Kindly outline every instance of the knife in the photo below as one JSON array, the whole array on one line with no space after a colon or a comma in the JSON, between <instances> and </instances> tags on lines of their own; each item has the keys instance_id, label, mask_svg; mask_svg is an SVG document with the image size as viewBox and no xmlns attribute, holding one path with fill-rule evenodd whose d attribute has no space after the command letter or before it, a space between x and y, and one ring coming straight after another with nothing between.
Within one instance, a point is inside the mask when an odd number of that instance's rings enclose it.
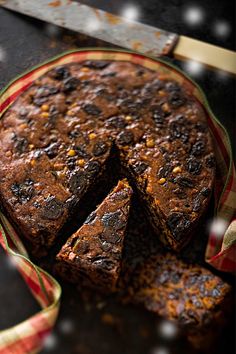
<instances>
[{"instance_id":1,"label":"knife","mask_svg":"<svg viewBox=\"0 0 236 354\"><path fill-rule=\"evenodd\" d=\"M148 55L154 56L173 55L176 59L197 61L211 68L219 69L236 75L236 53L232 51L197 40L165 31L145 24L129 20L112 14L80 3L75 1L67 0L0 0L0 5L6 8L38 19L97 38L115 45L133 50Z\"/></svg>"}]
</instances>

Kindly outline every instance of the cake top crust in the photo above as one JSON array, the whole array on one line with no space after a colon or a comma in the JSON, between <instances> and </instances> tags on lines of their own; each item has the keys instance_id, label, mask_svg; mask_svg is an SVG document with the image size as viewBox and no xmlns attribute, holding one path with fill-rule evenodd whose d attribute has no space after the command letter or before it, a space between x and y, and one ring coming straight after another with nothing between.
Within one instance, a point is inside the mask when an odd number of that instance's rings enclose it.
<instances>
[{"instance_id":1,"label":"cake top crust","mask_svg":"<svg viewBox=\"0 0 236 354\"><path fill-rule=\"evenodd\" d=\"M206 113L198 101L189 93L187 88L166 76L129 62L110 61L86 61L57 67L34 82L16 101L3 116L0 122L0 175L1 181L0 194L2 203L25 235L35 242L42 242L51 245L67 219L70 212L71 198L79 199L84 196L110 155L111 150L114 146L118 152L117 156L128 173L134 180L138 190L146 201L157 227L162 230L163 242L177 250L186 243L193 228L206 208L211 194L214 178L214 157L210 134L207 126Z\"/></svg>"}]
</instances>

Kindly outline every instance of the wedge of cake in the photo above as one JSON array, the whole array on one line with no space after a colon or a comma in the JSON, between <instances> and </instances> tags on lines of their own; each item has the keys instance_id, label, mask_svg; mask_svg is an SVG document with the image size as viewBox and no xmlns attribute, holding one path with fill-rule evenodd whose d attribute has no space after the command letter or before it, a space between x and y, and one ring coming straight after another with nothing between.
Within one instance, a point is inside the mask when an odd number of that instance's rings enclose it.
<instances>
[{"instance_id":1,"label":"wedge of cake","mask_svg":"<svg viewBox=\"0 0 236 354\"><path fill-rule=\"evenodd\" d=\"M230 305L232 298L231 287L226 282L206 268L197 264L191 264L171 253L162 250L158 254L151 256L141 265L137 268L133 274L131 284L129 288L130 302L136 304L142 305L148 310L170 321L175 322L178 327L183 330L184 334L192 345L197 348L206 348L211 346L222 329L228 320Z\"/></svg>"},{"instance_id":2,"label":"wedge of cake","mask_svg":"<svg viewBox=\"0 0 236 354\"><path fill-rule=\"evenodd\" d=\"M180 334L190 343L191 347L204 349L206 353L210 352L216 340L232 313L232 288L224 278L210 269L204 262L206 237L204 233L205 225L202 225L201 233L193 241L190 245L178 254L168 250L161 244L145 218L140 201L134 195L132 202L123 255L121 275L119 280L120 290L119 299L123 302L140 306L154 314L157 318L172 322Z\"/></svg>"},{"instance_id":3,"label":"wedge of cake","mask_svg":"<svg viewBox=\"0 0 236 354\"><path fill-rule=\"evenodd\" d=\"M120 274L122 253L126 227L128 221L132 190L127 181L125 179L121 181L103 201L94 212L90 214L80 229L70 237L57 256L57 261L56 270L62 277L69 281L94 288L103 292L115 292L118 279Z\"/></svg>"}]
</instances>

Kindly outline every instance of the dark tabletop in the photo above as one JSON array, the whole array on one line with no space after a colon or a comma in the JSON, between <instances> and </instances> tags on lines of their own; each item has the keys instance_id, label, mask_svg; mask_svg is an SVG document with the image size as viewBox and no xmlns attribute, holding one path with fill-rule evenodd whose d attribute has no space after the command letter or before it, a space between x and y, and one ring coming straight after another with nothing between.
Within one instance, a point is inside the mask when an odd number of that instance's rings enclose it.
<instances>
[{"instance_id":1,"label":"dark tabletop","mask_svg":"<svg viewBox=\"0 0 236 354\"><path fill-rule=\"evenodd\" d=\"M49 339L44 353L113 354L168 354L158 351L163 345L148 315L140 310L118 306L114 307L109 301L105 303L100 299L95 299L91 303L79 301L79 296L70 285L63 285L62 307L58 323L55 332ZM104 46L103 42L96 42L92 39L10 12L0 8L0 89L12 79L27 69L47 59L68 49L97 45ZM138 9L139 21L174 32L209 42L235 51L235 5L233 0L228 1L208 0L203 1L159 0L133 0L132 5ZM226 127L234 145L233 149L235 154L235 79L223 72L204 69L195 71L186 64L170 60L188 73L204 90L213 111L218 118ZM0 251L0 330L18 323L34 313L39 309L14 267L7 259L2 250ZM124 0L114 1L102 0L98 1L87 0L82 2L118 14L124 12L128 2ZM232 331L225 334L225 340L219 348L219 353L233 352ZM110 312L115 319L113 324L109 325L101 320L105 314ZM169 354L174 353L178 345L171 343Z\"/></svg>"}]
</instances>

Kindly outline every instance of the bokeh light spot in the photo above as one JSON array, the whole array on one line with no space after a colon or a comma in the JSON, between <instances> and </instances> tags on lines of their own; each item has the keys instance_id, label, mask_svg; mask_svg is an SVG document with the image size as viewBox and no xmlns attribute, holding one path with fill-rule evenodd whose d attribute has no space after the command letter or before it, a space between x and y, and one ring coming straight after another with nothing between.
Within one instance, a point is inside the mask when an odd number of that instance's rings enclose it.
<instances>
[{"instance_id":1,"label":"bokeh light spot","mask_svg":"<svg viewBox=\"0 0 236 354\"><path fill-rule=\"evenodd\" d=\"M218 78L221 82L225 82L229 80L231 76L230 75L228 72L221 70L217 70L216 73Z\"/></svg>"},{"instance_id":2,"label":"bokeh light spot","mask_svg":"<svg viewBox=\"0 0 236 354\"><path fill-rule=\"evenodd\" d=\"M120 15L125 18L131 21L136 21L138 20L140 16L140 12L139 8L135 5L131 4L126 4L122 9Z\"/></svg>"},{"instance_id":3,"label":"bokeh light spot","mask_svg":"<svg viewBox=\"0 0 236 354\"><path fill-rule=\"evenodd\" d=\"M151 349L150 354L169 354L169 350L167 348L163 347L156 347Z\"/></svg>"},{"instance_id":4,"label":"bokeh light spot","mask_svg":"<svg viewBox=\"0 0 236 354\"><path fill-rule=\"evenodd\" d=\"M45 24L45 28L44 29L46 33L49 37L59 37L62 31L63 30L59 27L52 24Z\"/></svg>"},{"instance_id":5,"label":"bokeh light spot","mask_svg":"<svg viewBox=\"0 0 236 354\"><path fill-rule=\"evenodd\" d=\"M214 218L210 224L209 225L209 231L212 235L213 233L215 237L217 237L221 238L222 236L225 232L228 226L228 222L225 220L221 218Z\"/></svg>"},{"instance_id":6,"label":"bokeh light spot","mask_svg":"<svg viewBox=\"0 0 236 354\"><path fill-rule=\"evenodd\" d=\"M175 324L174 323L169 321L163 320L158 325L157 329L160 336L164 339L172 339L176 338L178 331L178 330Z\"/></svg>"},{"instance_id":7,"label":"bokeh light spot","mask_svg":"<svg viewBox=\"0 0 236 354\"><path fill-rule=\"evenodd\" d=\"M54 335L56 334L51 334L49 335L45 338L43 346L44 350L50 351L55 349L57 347L57 343L58 341L56 336Z\"/></svg>"},{"instance_id":8,"label":"bokeh light spot","mask_svg":"<svg viewBox=\"0 0 236 354\"><path fill-rule=\"evenodd\" d=\"M193 5L186 7L183 12L183 18L185 22L186 23L191 26L193 26L200 25L203 21L205 17L205 14L202 8L196 5Z\"/></svg>"},{"instance_id":9,"label":"bokeh light spot","mask_svg":"<svg viewBox=\"0 0 236 354\"><path fill-rule=\"evenodd\" d=\"M8 268L12 270L16 269L16 268L18 264L19 261L20 263L20 258L16 256L12 256L10 255L6 258L7 260L7 264Z\"/></svg>"},{"instance_id":10,"label":"bokeh light spot","mask_svg":"<svg viewBox=\"0 0 236 354\"><path fill-rule=\"evenodd\" d=\"M199 62L191 60L187 60L189 61L184 62L184 68L190 75L195 76L199 76L203 73L204 69L204 65Z\"/></svg>"},{"instance_id":11,"label":"bokeh light spot","mask_svg":"<svg viewBox=\"0 0 236 354\"><path fill-rule=\"evenodd\" d=\"M69 319L64 319L60 321L58 325L59 331L64 334L68 334L72 333L74 329L74 325L72 321Z\"/></svg>"},{"instance_id":12,"label":"bokeh light spot","mask_svg":"<svg viewBox=\"0 0 236 354\"><path fill-rule=\"evenodd\" d=\"M228 37L231 31L231 26L226 21L220 20L222 21L218 20L220 21L216 21L213 26L213 34L217 37L224 38Z\"/></svg>"}]
</instances>

